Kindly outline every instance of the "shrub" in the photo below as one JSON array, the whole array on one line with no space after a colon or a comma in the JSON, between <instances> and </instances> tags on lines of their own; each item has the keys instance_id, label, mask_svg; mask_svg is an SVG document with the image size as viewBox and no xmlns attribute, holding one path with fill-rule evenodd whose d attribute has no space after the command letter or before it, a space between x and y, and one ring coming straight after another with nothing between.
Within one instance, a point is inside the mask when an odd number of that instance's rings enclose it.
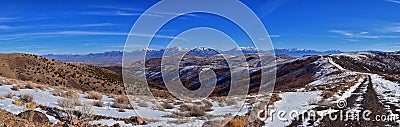
<instances>
[{"instance_id":1,"label":"shrub","mask_svg":"<svg viewBox=\"0 0 400 127\"><path fill-rule=\"evenodd\" d=\"M321 96L325 99L332 97L335 93L334 91L330 90L326 90L325 92L324 90Z\"/></svg>"},{"instance_id":2,"label":"shrub","mask_svg":"<svg viewBox=\"0 0 400 127\"><path fill-rule=\"evenodd\" d=\"M277 93L274 93L270 99L269 98L268 105L272 105L277 101L278 101L282 99Z\"/></svg>"},{"instance_id":3,"label":"shrub","mask_svg":"<svg viewBox=\"0 0 400 127\"><path fill-rule=\"evenodd\" d=\"M62 97L69 99L78 99L79 98L79 94L77 92L71 91L69 91L64 93L63 92Z\"/></svg>"},{"instance_id":4,"label":"shrub","mask_svg":"<svg viewBox=\"0 0 400 127\"><path fill-rule=\"evenodd\" d=\"M57 100L58 105L65 110L65 113L60 115L63 115L63 120L66 121L71 121L74 115L74 111L75 105L74 106L75 100L71 99L70 99L61 98Z\"/></svg>"},{"instance_id":5,"label":"shrub","mask_svg":"<svg viewBox=\"0 0 400 127\"><path fill-rule=\"evenodd\" d=\"M81 110L79 110L81 114L78 117L79 120L87 122L93 119L94 115L93 104L89 103L84 103L80 109Z\"/></svg>"},{"instance_id":6,"label":"shrub","mask_svg":"<svg viewBox=\"0 0 400 127\"><path fill-rule=\"evenodd\" d=\"M102 100L103 96L99 93L95 91L90 91L87 97L85 97L89 99Z\"/></svg>"},{"instance_id":7,"label":"shrub","mask_svg":"<svg viewBox=\"0 0 400 127\"><path fill-rule=\"evenodd\" d=\"M5 98L2 96L0 96L0 100L3 100Z\"/></svg>"},{"instance_id":8,"label":"shrub","mask_svg":"<svg viewBox=\"0 0 400 127\"><path fill-rule=\"evenodd\" d=\"M213 105L210 101L206 100L202 100L202 102L205 106L205 108L211 108Z\"/></svg>"},{"instance_id":9,"label":"shrub","mask_svg":"<svg viewBox=\"0 0 400 127\"><path fill-rule=\"evenodd\" d=\"M189 111L190 115L191 116L192 116L196 117L205 115L205 108L201 106L193 106L190 112Z\"/></svg>"},{"instance_id":10,"label":"shrub","mask_svg":"<svg viewBox=\"0 0 400 127\"><path fill-rule=\"evenodd\" d=\"M118 96L114 99L114 103L125 104L131 104L129 102L129 98L126 96Z\"/></svg>"},{"instance_id":11,"label":"shrub","mask_svg":"<svg viewBox=\"0 0 400 127\"><path fill-rule=\"evenodd\" d=\"M16 95L11 92L10 92L4 97L9 98L11 98L15 96Z\"/></svg>"},{"instance_id":12,"label":"shrub","mask_svg":"<svg viewBox=\"0 0 400 127\"><path fill-rule=\"evenodd\" d=\"M57 100L58 105L63 108L66 109L70 109L75 107L75 101L71 99L70 99L61 98Z\"/></svg>"},{"instance_id":13,"label":"shrub","mask_svg":"<svg viewBox=\"0 0 400 127\"><path fill-rule=\"evenodd\" d=\"M245 127L247 125L248 121L249 120L245 117L247 116L238 116L234 117L230 122L228 122L226 126L239 127Z\"/></svg>"},{"instance_id":14,"label":"shrub","mask_svg":"<svg viewBox=\"0 0 400 127\"><path fill-rule=\"evenodd\" d=\"M164 101L163 104L160 105L165 109L173 109L174 107L175 106L169 103Z\"/></svg>"},{"instance_id":15,"label":"shrub","mask_svg":"<svg viewBox=\"0 0 400 127\"><path fill-rule=\"evenodd\" d=\"M37 105L36 107L36 103L32 102L33 103L28 103L26 106L26 107L28 110L32 110L36 109Z\"/></svg>"},{"instance_id":16,"label":"shrub","mask_svg":"<svg viewBox=\"0 0 400 127\"><path fill-rule=\"evenodd\" d=\"M20 85L14 85L11 89L15 91L19 91L20 89Z\"/></svg>"},{"instance_id":17,"label":"shrub","mask_svg":"<svg viewBox=\"0 0 400 127\"><path fill-rule=\"evenodd\" d=\"M184 104L180 106L180 110L183 112L190 111L193 106L188 105Z\"/></svg>"},{"instance_id":18,"label":"shrub","mask_svg":"<svg viewBox=\"0 0 400 127\"><path fill-rule=\"evenodd\" d=\"M204 106L200 106L196 105L193 106L184 104L180 106L181 113L175 112L174 113L174 114L187 117L196 117L205 115L206 109Z\"/></svg>"},{"instance_id":19,"label":"shrub","mask_svg":"<svg viewBox=\"0 0 400 127\"><path fill-rule=\"evenodd\" d=\"M34 99L34 97L30 94L22 94L19 96L21 101L24 103L31 103Z\"/></svg>"},{"instance_id":20,"label":"shrub","mask_svg":"<svg viewBox=\"0 0 400 127\"><path fill-rule=\"evenodd\" d=\"M19 100L13 100L12 103L13 104L17 106L22 106L23 104L23 102Z\"/></svg>"},{"instance_id":21,"label":"shrub","mask_svg":"<svg viewBox=\"0 0 400 127\"><path fill-rule=\"evenodd\" d=\"M82 106L82 103L80 99L71 99L74 101L74 105L77 106Z\"/></svg>"},{"instance_id":22,"label":"shrub","mask_svg":"<svg viewBox=\"0 0 400 127\"><path fill-rule=\"evenodd\" d=\"M97 101L95 101L94 104L94 106L101 107L105 107L105 105L103 101L101 100Z\"/></svg>"},{"instance_id":23,"label":"shrub","mask_svg":"<svg viewBox=\"0 0 400 127\"><path fill-rule=\"evenodd\" d=\"M319 99L313 98L308 100L308 104L313 105L317 105L319 103Z\"/></svg>"},{"instance_id":24,"label":"shrub","mask_svg":"<svg viewBox=\"0 0 400 127\"><path fill-rule=\"evenodd\" d=\"M65 91L59 89L55 89L54 91L53 89L52 95L55 96L63 96L63 92Z\"/></svg>"},{"instance_id":25,"label":"shrub","mask_svg":"<svg viewBox=\"0 0 400 127\"><path fill-rule=\"evenodd\" d=\"M226 101L225 101L227 106L230 106L238 104L237 103L236 99L234 98L227 98Z\"/></svg>"},{"instance_id":26,"label":"shrub","mask_svg":"<svg viewBox=\"0 0 400 127\"><path fill-rule=\"evenodd\" d=\"M129 101L129 98L126 96L117 96L114 100L114 102L111 106L115 108L131 109L133 109L133 105L132 107Z\"/></svg>"}]
</instances>

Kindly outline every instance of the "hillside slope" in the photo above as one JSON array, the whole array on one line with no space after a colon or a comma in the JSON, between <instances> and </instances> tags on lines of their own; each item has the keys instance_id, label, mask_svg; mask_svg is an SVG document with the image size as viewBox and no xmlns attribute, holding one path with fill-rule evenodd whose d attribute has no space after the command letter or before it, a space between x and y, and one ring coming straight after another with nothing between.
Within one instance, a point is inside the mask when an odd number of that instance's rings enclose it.
<instances>
[{"instance_id":1,"label":"hillside slope","mask_svg":"<svg viewBox=\"0 0 400 127\"><path fill-rule=\"evenodd\" d=\"M81 64L64 63L53 59L44 58L39 56L26 54L15 53L13 54L0 54L0 76L34 82L39 83L47 84L51 86L58 86L71 87L85 91L89 91L93 90L106 93L123 94L122 78L119 74L104 68Z\"/></svg>"}]
</instances>

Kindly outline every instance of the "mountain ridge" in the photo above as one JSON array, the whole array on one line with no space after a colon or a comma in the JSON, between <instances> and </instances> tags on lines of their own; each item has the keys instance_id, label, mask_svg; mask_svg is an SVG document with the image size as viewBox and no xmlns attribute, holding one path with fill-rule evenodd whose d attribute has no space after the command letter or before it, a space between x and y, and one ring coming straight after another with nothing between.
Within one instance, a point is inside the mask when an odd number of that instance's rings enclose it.
<instances>
[{"instance_id":1,"label":"mountain ridge","mask_svg":"<svg viewBox=\"0 0 400 127\"><path fill-rule=\"evenodd\" d=\"M143 59L143 56L137 54L146 54L146 59L153 58L160 58L164 55L165 56L171 56L179 54L183 54L186 53L194 55L205 55L226 54L236 56L242 54L256 54L254 53L271 54L273 51L268 51L262 50L258 51L255 47L239 47L224 51L215 50L210 48L197 48L190 50L186 48L176 47L161 49L158 50L154 49L145 49L126 52L120 51L112 51L101 53L77 54L52 54L42 55L43 57L50 58L58 60L65 62L82 63L86 63L96 65L106 65L118 63L121 63L124 54L128 60L135 61ZM278 48L273 50L277 56L283 54L294 57L301 57L305 55L323 55L343 53L341 52L343 51L335 50L320 51L314 50L293 48L288 49L282 48Z\"/></svg>"}]
</instances>

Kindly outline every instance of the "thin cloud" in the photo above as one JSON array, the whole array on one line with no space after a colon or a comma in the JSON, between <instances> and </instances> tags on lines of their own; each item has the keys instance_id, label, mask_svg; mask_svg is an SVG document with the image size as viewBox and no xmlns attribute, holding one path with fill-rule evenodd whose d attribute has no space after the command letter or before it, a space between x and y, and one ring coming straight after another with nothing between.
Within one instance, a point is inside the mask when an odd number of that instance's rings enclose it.
<instances>
[{"instance_id":1,"label":"thin cloud","mask_svg":"<svg viewBox=\"0 0 400 127\"><path fill-rule=\"evenodd\" d=\"M368 32L364 31L357 33L350 32L342 30L331 30L328 32L339 34L347 38L352 38L354 42L354 38L358 38L362 39L360 38L371 39L376 39L380 38L379 36L375 35L369 35Z\"/></svg>"},{"instance_id":2,"label":"thin cloud","mask_svg":"<svg viewBox=\"0 0 400 127\"><path fill-rule=\"evenodd\" d=\"M170 12L149 12L145 13L142 11L135 11L117 10L113 10L111 11L96 11L82 12L81 14L89 15L106 16L143 16L141 15L156 17L164 17L168 15L176 16L177 15L181 15L180 13ZM185 16L196 17L198 16L194 14L185 14Z\"/></svg>"},{"instance_id":3,"label":"thin cloud","mask_svg":"<svg viewBox=\"0 0 400 127\"><path fill-rule=\"evenodd\" d=\"M141 11L139 9L131 8L118 7L112 6L92 6L93 8L106 9L115 10L119 10L134 11Z\"/></svg>"},{"instance_id":4,"label":"thin cloud","mask_svg":"<svg viewBox=\"0 0 400 127\"><path fill-rule=\"evenodd\" d=\"M80 14L90 15L105 16L140 16L141 14L142 13L138 13L123 11L94 11L90 12L83 12Z\"/></svg>"},{"instance_id":5,"label":"thin cloud","mask_svg":"<svg viewBox=\"0 0 400 127\"><path fill-rule=\"evenodd\" d=\"M180 14L172 12L148 12L145 14L144 15L144 10L140 9L132 8L121 7L111 6L91 6L94 8L105 9L112 10L110 11L90 12L84 12L84 14L98 15L111 16L138 16L142 15L151 16L162 17L165 15L180 15ZM197 15L193 14L187 14L185 15L194 17Z\"/></svg>"},{"instance_id":6,"label":"thin cloud","mask_svg":"<svg viewBox=\"0 0 400 127\"><path fill-rule=\"evenodd\" d=\"M386 29L386 32L400 32L400 26L395 26L397 27L390 27Z\"/></svg>"},{"instance_id":7,"label":"thin cloud","mask_svg":"<svg viewBox=\"0 0 400 127\"><path fill-rule=\"evenodd\" d=\"M2 30L11 29L12 27L4 25L0 25L0 30Z\"/></svg>"},{"instance_id":8,"label":"thin cloud","mask_svg":"<svg viewBox=\"0 0 400 127\"><path fill-rule=\"evenodd\" d=\"M179 38L172 36L161 35L143 34L132 34L121 32L113 32L95 31L59 31L55 32L41 32L35 33L17 34L2 36L0 36L0 39L5 38L13 38L13 37L17 38L21 38L29 36L37 36L62 35L96 35L113 36L130 36L145 37L152 38L150 37L158 38L162 38L177 39L184 40L183 38Z\"/></svg>"},{"instance_id":9,"label":"thin cloud","mask_svg":"<svg viewBox=\"0 0 400 127\"><path fill-rule=\"evenodd\" d=\"M147 45L139 44L128 44L124 45L107 45L103 47L110 48L136 48L147 47Z\"/></svg>"},{"instance_id":10,"label":"thin cloud","mask_svg":"<svg viewBox=\"0 0 400 127\"><path fill-rule=\"evenodd\" d=\"M400 1L394 0L387 0L385 1L390 2L400 4Z\"/></svg>"},{"instance_id":11,"label":"thin cloud","mask_svg":"<svg viewBox=\"0 0 400 127\"><path fill-rule=\"evenodd\" d=\"M118 24L108 23L98 23L94 24L82 24L78 26L89 27L95 27L108 26L115 26Z\"/></svg>"},{"instance_id":12,"label":"thin cloud","mask_svg":"<svg viewBox=\"0 0 400 127\"><path fill-rule=\"evenodd\" d=\"M82 27L104 27L113 26L117 26L120 24L106 23L95 23L91 24L55 24L37 25L19 26L12 26L4 25L0 25L0 30L8 30L12 29L14 30L19 29L40 28L65 28Z\"/></svg>"},{"instance_id":13,"label":"thin cloud","mask_svg":"<svg viewBox=\"0 0 400 127\"><path fill-rule=\"evenodd\" d=\"M14 22L29 21L38 20L49 19L53 17L45 17L31 18L23 18L15 17L12 17L8 18L0 18L0 23L10 22Z\"/></svg>"},{"instance_id":14,"label":"thin cloud","mask_svg":"<svg viewBox=\"0 0 400 127\"><path fill-rule=\"evenodd\" d=\"M18 17L0 17L0 22L3 22L13 20L18 19Z\"/></svg>"},{"instance_id":15,"label":"thin cloud","mask_svg":"<svg viewBox=\"0 0 400 127\"><path fill-rule=\"evenodd\" d=\"M329 32L341 35L341 36L338 37L343 37L343 39L347 41L356 42L360 41L360 39L400 39L400 35L397 35L386 33L387 32L389 31L387 29L385 33L387 34L381 34L383 33L372 35L368 32L365 31L361 32L352 32L341 30L330 30ZM398 29L400 33L400 28L396 29L393 29L391 32L397 31Z\"/></svg>"}]
</instances>

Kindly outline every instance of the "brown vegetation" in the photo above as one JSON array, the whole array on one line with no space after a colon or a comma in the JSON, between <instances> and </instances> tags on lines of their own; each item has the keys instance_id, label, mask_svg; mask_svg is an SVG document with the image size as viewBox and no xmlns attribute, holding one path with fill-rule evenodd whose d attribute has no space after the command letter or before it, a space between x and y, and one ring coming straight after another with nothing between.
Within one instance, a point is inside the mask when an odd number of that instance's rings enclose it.
<instances>
[{"instance_id":1,"label":"brown vegetation","mask_svg":"<svg viewBox=\"0 0 400 127\"><path fill-rule=\"evenodd\" d=\"M79 99L79 94L76 92L72 91L68 91L64 93L63 92L62 97L69 99Z\"/></svg>"},{"instance_id":2,"label":"brown vegetation","mask_svg":"<svg viewBox=\"0 0 400 127\"><path fill-rule=\"evenodd\" d=\"M4 97L9 98L11 98L15 96L16 95L11 92L10 92Z\"/></svg>"},{"instance_id":3,"label":"brown vegetation","mask_svg":"<svg viewBox=\"0 0 400 127\"><path fill-rule=\"evenodd\" d=\"M205 115L206 111L205 107L203 106L193 105L195 106L191 105L187 105L185 104L180 106L180 111L182 112L174 112L172 113L178 116L191 117L196 117Z\"/></svg>"},{"instance_id":4,"label":"brown vegetation","mask_svg":"<svg viewBox=\"0 0 400 127\"><path fill-rule=\"evenodd\" d=\"M99 107L105 107L105 105L103 101L101 100L97 101L95 101L93 105Z\"/></svg>"},{"instance_id":5,"label":"brown vegetation","mask_svg":"<svg viewBox=\"0 0 400 127\"><path fill-rule=\"evenodd\" d=\"M173 109L175 106L171 104L166 101L162 101L164 102L160 105L165 109Z\"/></svg>"},{"instance_id":6,"label":"brown vegetation","mask_svg":"<svg viewBox=\"0 0 400 127\"><path fill-rule=\"evenodd\" d=\"M94 91L90 91L87 96L86 98L90 99L101 100L102 100L103 97L102 94L101 94L98 92Z\"/></svg>"},{"instance_id":7,"label":"brown vegetation","mask_svg":"<svg viewBox=\"0 0 400 127\"><path fill-rule=\"evenodd\" d=\"M129 99L127 96L116 96L118 97L114 98L114 102L111 106L115 108L129 109L133 109L133 106L130 104Z\"/></svg>"},{"instance_id":8,"label":"brown vegetation","mask_svg":"<svg viewBox=\"0 0 400 127\"><path fill-rule=\"evenodd\" d=\"M32 81L32 83L26 84L26 88L32 89L37 88L46 88L39 85L38 87L36 83L42 84L46 84L52 86L60 86L77 89L84 91L90 91L94 90L103 93L122 94L124 90L122 83L122 76L117 73L104 68L81 64L66 63L59 61L51 59L44 58L40 56L32 55L28 54L12 53L14 54L0 54L0 69L1 71L0 76L26 81ZM13 90L17 91L20 89L16 85ZM9 84L13 82L8 82L3 84Z\"/></svg>"},{"instance_id":9,"label":"brown vegetation","mask_svg":"<svg viewBox=\"0 0 400 127\"><path fill-rule=\"evenodd\" d=\"M31 125L27 120L20 118L8 112L1 109L0 110L0 122L1 122L7 127L26 127Z\"/></svg>"},{"instance_id":10,"label":"brown vegetation","mask_svg":"<svg viewBox=\"0 0 400 127\"><path fill-rule=\"evenodd\" d=\"M19 96L21 101L24 103L29 103L33 102L34 98L31 94L22 94Z\"/></svg>"}]
</instances>

